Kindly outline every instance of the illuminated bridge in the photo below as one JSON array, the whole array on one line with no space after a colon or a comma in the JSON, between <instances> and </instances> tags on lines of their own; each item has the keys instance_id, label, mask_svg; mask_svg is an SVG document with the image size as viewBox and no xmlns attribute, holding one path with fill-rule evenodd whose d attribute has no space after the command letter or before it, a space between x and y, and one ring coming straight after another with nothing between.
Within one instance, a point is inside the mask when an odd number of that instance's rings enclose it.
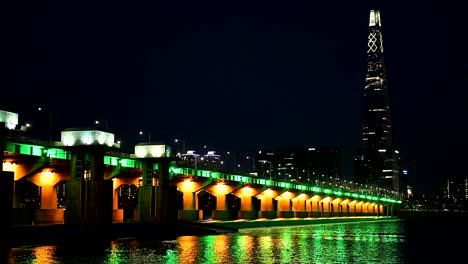
<instances>
[{"instance_id":1,"label":"illuminated bridge","mask_svg":"<svg viewBox=\"0 0 468 264\"><path fill-rule=\"evenodd\" d=\"M392 198L322 187L269 180L246 175L233 174L178 166L170 146L148 143L135 145L135 154L120 153L119 146L113 143L113 134L95 130L71 129L62 131L61 142L47 142L20 137L4 129L2 139L2 158L3 162L0 186L2 186L2 199L13 205L11 210L14 223L82 223L101 224L126 221L167 223L178 219L183 220L196 221L208 218L223 220L235 219L328 217L373 215L378 216L395 215L399 209L400 201ZM136 203L134 207L120 208L123 190L132 190L136 192L126 192L127 197L135 194ZM28 206L36 200L36 206ZM30 190L39 190L32 194ZM31 189L26 186L37 186Z\"/></svg>"}]
</instances>

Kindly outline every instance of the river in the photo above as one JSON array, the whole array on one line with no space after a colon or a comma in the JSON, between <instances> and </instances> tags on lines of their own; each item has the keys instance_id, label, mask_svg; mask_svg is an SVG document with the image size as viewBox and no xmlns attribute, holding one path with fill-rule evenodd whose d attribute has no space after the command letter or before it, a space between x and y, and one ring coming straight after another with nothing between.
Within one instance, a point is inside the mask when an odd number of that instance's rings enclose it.
<instances>
[{"instance_id":1,"label":"river","mask_svg":"<svg viewBox=\"0 0 468 264\"><path fill-rule=\"evenodd\" d=\"M237 233L200 236L179 236L175 240L163 241L148 239L125 239L106 241L76 241L76 243L15 246L3 249L2 254L7 263L36 263L40 264L57 263L199 263L207 264L214 263L450 263L460 263L459 258L465 256L468 251L463 242L468 233L466 226L468 217L431 217L425 216L408 219L396 219L350 223L320 224L301 226L246 229L242 229Z\"/></svg>"}]
</instances>

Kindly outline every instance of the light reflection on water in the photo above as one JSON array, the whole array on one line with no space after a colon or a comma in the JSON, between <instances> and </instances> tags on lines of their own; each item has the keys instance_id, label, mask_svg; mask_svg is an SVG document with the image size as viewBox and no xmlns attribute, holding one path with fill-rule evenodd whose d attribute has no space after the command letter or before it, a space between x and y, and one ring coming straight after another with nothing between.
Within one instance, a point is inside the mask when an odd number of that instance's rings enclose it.
<instances>
[{"instance_id":1,"label":"light reflection on water","mask_svg":"<svg viewBox=\"0 0 468 264\"><path fill-rule=\"evenodd\" d=\"M74 245L60 245L17 247L9 250L9 263L37 263L41 264L56 263L199 263L207 264L214 263L407 263L404 250L406 239L402 220L331 224L255 229L247 229L235 234L200 236L182 236L173 241L135 240L120 240L90 243L78 243Z\"/></svg>"}]
</instances>

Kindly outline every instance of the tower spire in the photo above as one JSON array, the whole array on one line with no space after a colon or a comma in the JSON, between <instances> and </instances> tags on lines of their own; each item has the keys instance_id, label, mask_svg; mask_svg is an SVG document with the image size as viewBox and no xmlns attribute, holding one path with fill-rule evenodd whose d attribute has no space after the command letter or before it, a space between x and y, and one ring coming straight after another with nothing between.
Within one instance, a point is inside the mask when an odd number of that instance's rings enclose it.
<instances>
[{"instance_id":1,"label":"tower spire","mask_svg":"<svg viewBox=\"0 0 468 264\"><path fill-rule=\"evenodd\" d=\"M355 180L362 183L376 185L399 192L399 158L398 151L393 148L390 115L389 99L387 87L387 80L385 70L381 19L379 10L374 9L370 11L369 25L368 44L366 63L366 72L363 91L364 99L362 131L362 141L361 148L355 158Z\"/></svg>"}]
</instances>

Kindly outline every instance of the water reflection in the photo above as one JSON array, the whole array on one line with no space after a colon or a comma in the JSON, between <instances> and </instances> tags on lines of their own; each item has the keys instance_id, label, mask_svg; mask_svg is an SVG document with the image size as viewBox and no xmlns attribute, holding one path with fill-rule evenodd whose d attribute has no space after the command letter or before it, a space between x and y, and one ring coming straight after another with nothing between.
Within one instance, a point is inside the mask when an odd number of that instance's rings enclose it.
<instances>
[{"instance_id":1,"label":"water reflection","mask_svg":"<svg viewBox=\"0 0 468 264\"><path fill-rule=\"evenodd\" d=\"M126 240L104 241L97 243L77 243L73 245L54 245L21 247L11 248L9 252L9 263L126 263L248 263L398 263L405 262L404 248L406 244L406 238L404 234L404 223L400 221L377 221L377 222L337 224L326 224L303 226L256 229L248 229L236 234L204 236L183 236L174 241L137 240L133 239Z\"/></svg>"}]
</instances>

